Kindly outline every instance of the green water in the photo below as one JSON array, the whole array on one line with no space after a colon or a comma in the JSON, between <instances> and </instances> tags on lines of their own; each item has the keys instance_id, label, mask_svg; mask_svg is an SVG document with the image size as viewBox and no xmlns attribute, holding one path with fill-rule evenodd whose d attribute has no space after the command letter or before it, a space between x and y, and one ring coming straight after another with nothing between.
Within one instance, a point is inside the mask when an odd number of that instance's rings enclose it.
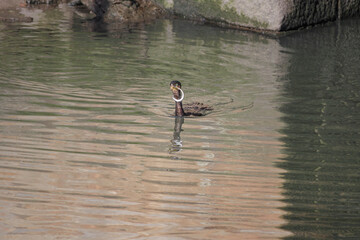
<instances>
[{"instance_id":1,"label":"green water","mask_svg":"<svg viewBox=\"0 0 360 240\"><path fill-rule=\"evenodd\" d=\"M280 110L284 115L282 119L286 125L281 131L285 136L281 139L284 144L285 161L277 165L287 171L283 176L285 180L284 184L287 207L283 208L289 212L285 217L289 222L283 227L295 233L296 238L331 239L357 239L360 235L360 174L359 170L360 158L360 70L359 66L360 54L360 29L358 20L349 20L337 25L332 25L293 35L280 40L280 44L292 51L291 65L287 74L281 77L284 90L282 94L288 100L281 105Z\"/></svg>"},{"instance_id":2,"label":"green water","mask_svg":"<svg viewBox=\"0 0 360 240\"><path fill-rule=\"evenodd\" d=\"M275 39L259 35L194 24L178 20L160 20L150 24L127 27L117 24L97 24L83 19L65 5L55 9L29 9L28 14L37 14L34 23L0 25L0 239L261 239L357 239L360 235L360 165L359 130L360 106L359 58L360 19L346 20ZM173 80L181 81L186 95L184 102L199 101L213 106L215 110L205 117L178 119L173 117L174 105L168 83Z\"/></svg>"}]
</instances>

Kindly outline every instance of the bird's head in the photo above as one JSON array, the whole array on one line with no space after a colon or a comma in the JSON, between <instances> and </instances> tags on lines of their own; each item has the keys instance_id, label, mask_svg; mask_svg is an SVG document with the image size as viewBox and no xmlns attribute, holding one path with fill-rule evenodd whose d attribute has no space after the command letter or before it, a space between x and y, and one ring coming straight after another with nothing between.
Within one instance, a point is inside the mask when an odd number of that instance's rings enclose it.
<instances>
[{"instance_id":1,"label":"bird's head","mask_svg":"<svg viewBox=\"0 0 360 240\"><path fill-rule=\"evenodd\" d=\"M174 95L179 92L179 89L181 89L181 83L178 81L171 81L170 83L170 87L171 91L175 94Z\"/></svg>"},{"instance_id":2,"label":"bird's head","mask_svg":"<svg viewBox=\"0 0 360 240\"><path fill-rule=\"evenodd\" d=\"M181 89L181 83L178 81L172 81L170 84L170 89L172 92L173 93L173 97L174 101L179 102L181 102L183 100L184 96L184 94L182 90Z\"/></svg>"}]
</instances>

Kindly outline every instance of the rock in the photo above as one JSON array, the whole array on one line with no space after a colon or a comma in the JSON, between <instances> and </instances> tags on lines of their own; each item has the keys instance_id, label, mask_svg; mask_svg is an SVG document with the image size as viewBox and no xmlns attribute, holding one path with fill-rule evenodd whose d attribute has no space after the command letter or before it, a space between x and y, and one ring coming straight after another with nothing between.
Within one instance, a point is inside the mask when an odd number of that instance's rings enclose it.
<instances>
[{"instance_id":1,"label":"rock","mask_svg":"<svg viewBox=\"0 0 360 240\"><path fill-rule=\"evenodd\" d=\"M31 4L54 4L62 2L71 2L69 5L73 6L84 5L99 19L109 22L135 23L147 21L161 17L168 13L181 16L189 19L211 23L221 26L265 32L278 33L276 32L286 31L353 16L360 16L360 0L71 0L13 0L11 1L0 1L0 10L13 9L19 12L18 8L26 3ZM1 22L9 22L20 21L27 22L32 20L30 19L21 17L19 13L12 14L8 11L0 12Z\"/></svg>"},{"instance_id":2,"label":"rock","mask_svg":"<svg viewBox=\"0 0 360 240\"><path fill-rule=\"evenodd\" d=\"M288 5L290 6L289 10L284 17L279 30L289 30L296 29L300 27L304 27L326 22L336 20L338 16L338 3L335 1L307 1L295 0L292 5Z\"/></svg>"},{"instance_id":3,"label":"rock","mask_svg":"<svg viewBox=\"0 0 360 240\"><path fill-rule=\"evenodd\" d=\"M338 9L339 9L338 13L338 17L340 18L354 16L360 16L360 1L356 0L338 0Z\"/></svg>"},{"instance_id":4,"label":"rock","mask_svg":"<svg viewBox=\"0 0 360 240\"><path fill-rule=\"evenodd\" d=\"M96 14L97 18L101 18L107 21L135 22L140 22L155 19L163 15L164 11L163 8L159 7L154 1L150 0L82 0L82 3L88 7L92 12Z\"/></svg>"},{"instance_id":5,"label":"rock","mask_svg":"<svg viewBox=\"0 0 360 240\"><path fill-rule=\"evenodd\" d=\"M70 2L67 4L70 6L82 6L83 5L81 1L82 0L74 0Z\"/></svg>"},{"instance_id":6,"label":"rock","mask_svg":"<svg viewBox=\"0 0 360 240\"><path fill-rule=\"evenodd\" d=\"M161 16L163 12L162 8L161 8L152 1L148 0L141 0L121 1L113 1L112 7L106 16L106 19L111 20L115 20L121 17L123 21L140 22L155 19Z\"/></svg>"},{"instance_id":7,"label":"rock","mask_svg":"<svg viewBox=\"0 0 360 240\"><path fill-rule=\"evenodd\" d=\"M239 28L245 28L254 30L280 32L300 28L351 16L360 15L360 0L313 0L309 1L303 0L218 0L194 0L190 1L186 0L154 0L161 6L175 14L191 19L213 23L223 26Z\"/></svg>"},{"instance_id":8,"label":"rock","mask_svg":"<svg viewBox=\"0 0 360 240\"><path fill-rule=\"evenodd\" d=\"M62 0L26 0L26 3L29 4L55 4L61 1Z\"/></svg>"},{"instance_id":9,"label":"rock","mask_svg":"<svg viewBox=\"0 0 360 240\"><path fill-rule=\"evenodd\" d=\"M25 5L25 0L20 0L2 1L0 0L0 22L5 23L24 22L32 22L33 18L24 15L20 13L20 8Z\"/></svg>"}]
</instances>

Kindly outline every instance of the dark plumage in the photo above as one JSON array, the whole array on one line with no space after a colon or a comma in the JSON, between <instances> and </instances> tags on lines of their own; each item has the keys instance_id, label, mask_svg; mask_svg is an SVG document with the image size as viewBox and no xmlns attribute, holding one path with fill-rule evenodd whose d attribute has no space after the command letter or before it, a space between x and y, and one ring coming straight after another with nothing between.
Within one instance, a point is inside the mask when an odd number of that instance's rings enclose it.
<instances>
[{"instance_id":1,"label":"dark plumage","mask_svg":"<svg viewBox=\"0 0 360 240\"><path fill-rule=\"evenodd\" d=\"M207 111L210 111L214 109L210 106L199 102L194 102L190 104L184 104L183 109L184 107L185 116L192 116L190 115L197 116L201 116L205 115Z\"/></svg>"},{"instance_id":2,"label":"dark plumage","mask_svg":"<svg viewBox=\"0 0 360 240\"><path fill-rule=\"evenodd\" d=\"M195 102L188 104L182 104L182 101L178 102L176 100L175 105L175 116L203 116L207 114L205 113L214 109L210 106L199 102ZM175 99L181 99L182 95L181 90L180 92L181 87L181 83L178 81L172 81L170 84L170 88L173 93L173 95Z\"/></svg>"}]
</instances>

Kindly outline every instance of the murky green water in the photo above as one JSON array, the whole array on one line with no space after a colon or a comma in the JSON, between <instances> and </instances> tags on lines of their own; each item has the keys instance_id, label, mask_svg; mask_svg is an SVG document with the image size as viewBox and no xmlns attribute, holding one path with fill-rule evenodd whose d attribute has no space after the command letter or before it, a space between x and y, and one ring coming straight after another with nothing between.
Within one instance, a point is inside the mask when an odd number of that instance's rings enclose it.
<instances>
[{"instance_id":1,"label":"murky green water","mask_svg":"<svg viewBox=\"0 0 360 240\"><path fill-rule=\"evenodd\" d=\"M54 10L27 10L29 14L37 14L34 23L0 26L0 239L293 239L355 239L360 236L360 129L359 125L360 115L360 20L356 19L309 30L278 39L178 21L161 20L146 26L135 26L130 30L118 25L98 25L85 21L64 6ZM181 80L186 95L185 102L198 101L210 104L216 109L206 117L178 119L172 117L174 105L169 88L170 80Z\"/></svg>"},{"instance_id":2,"label":"murky green water","mask_svg":"<svg viewBox=\"0 0 360 240\"><path fill-rule=\"evenodd\" d=\"M357 19L297 34L280 40L280 44L291 51L290 65L287 73L279 77L284 86L281 94L287 100L281 104L280 111L284 114L281 119L286 125L280 131L284 136L280 138L284 145L284 161L276 165L286 171L282 176L285 181L283 185L286 208L281 208L287 212L285 218L288 222L283 228L294 233L297 238L328 239L360 239L360 89L360 21Z\"/></svg>"}]
</instances>

